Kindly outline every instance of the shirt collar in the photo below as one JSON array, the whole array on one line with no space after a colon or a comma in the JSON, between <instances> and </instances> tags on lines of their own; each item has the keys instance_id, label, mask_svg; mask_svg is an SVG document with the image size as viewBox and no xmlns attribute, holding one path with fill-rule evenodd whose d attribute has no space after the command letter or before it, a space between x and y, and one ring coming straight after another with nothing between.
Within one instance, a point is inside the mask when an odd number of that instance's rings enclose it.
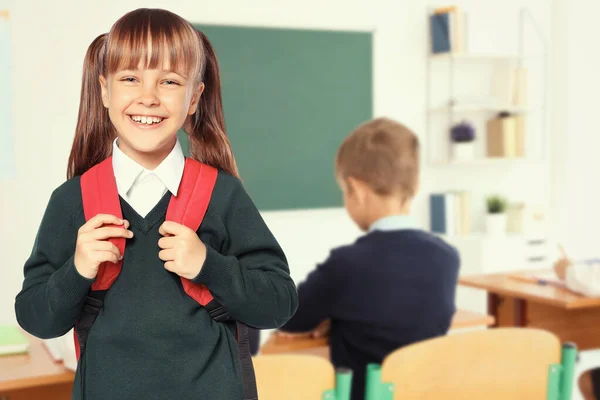
<instances>
[{"instance_id":1,"label":"shirt collar","mask_svg":"<svg viewBox=\"0 0 600 400\"><path fill-rule=\"evenodd\" d=\"M375 230L386 231L399 230L408 229L412 229L416 228L416 223L413 217L409 215L394 215L390 216L384 217L374 222L369 229L369 233Z\"/></svg>"},{"instance_id":2,"label":"shirt collar","mask_svg":"<svg viewBox=\"0 0 600 400\"><path fill-rule=\"evenodd\" d=\"M185 163L185 158L178 138L174 147L165 159L152 171L162 182L171 193L176 196L180 185ZM138 177L144 172L150 172L133 160L119 149L116 138L113 143L113 155L112 162L119 193L127 193L131 188Z\"/></svg>"},{"instance_id":3,"label":"shirt collar","mask_svg":"<svg viewBox=\"0 0 600 400\"><path fill-rule=\"evenodd\" d=\"M173 195L177 196L183 174L185 163L185 159L179 140L177 139L174 147L169 154L153 172L154 172Z\"/></svg>"}]
</instances>

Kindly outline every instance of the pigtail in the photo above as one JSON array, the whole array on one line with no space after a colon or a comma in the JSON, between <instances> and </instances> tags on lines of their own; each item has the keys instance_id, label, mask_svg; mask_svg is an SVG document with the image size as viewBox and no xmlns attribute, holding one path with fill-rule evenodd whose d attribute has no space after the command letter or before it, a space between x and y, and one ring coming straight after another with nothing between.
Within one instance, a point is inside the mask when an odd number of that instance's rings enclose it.
<instances>
[{"instance_id":1,"label":"pigtail","mask_svg":"<svg viewBox=\"0 0 600 400\"><path fill-rule=\"evenodd\" d=\"M239 178L237 166L226 131L222 100L220 75L218 61L213 48L207 37L203 33L198 32L204 52L204 69L201 73L205 88L200 99L196 112L189 117L184 129L189 134L189 157L223 170Z\"/></svg>"},{"instance_id":2,"label":"pigtail","mask_svg":"<svg viewBox=\"0 0 600 400\"><path fill-rule=\"evenodd\" d=\"M102 34L95 39L88 48L83 65L83 75L78 118L75 135L68 163L67 179L83 174L87 170L107 158L111 153L112 140L114 140L115 133L107 111L102 102L99 75L105 75L105 58L107 34Z\"/></svg>"}]
</instances>

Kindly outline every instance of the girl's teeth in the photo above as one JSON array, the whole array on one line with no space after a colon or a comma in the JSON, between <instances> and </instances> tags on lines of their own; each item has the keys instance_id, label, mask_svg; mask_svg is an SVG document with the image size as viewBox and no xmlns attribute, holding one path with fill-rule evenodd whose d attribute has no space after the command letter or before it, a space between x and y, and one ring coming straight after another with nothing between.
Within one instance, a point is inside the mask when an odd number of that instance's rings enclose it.
<instances>
[{"instance_id":1,"label":"girl's teeth","mask_svg":"<svg viewBox=\"0 0 600 400\"><path fill-rule=\"evenodd\" d=\"M162 122L162 119L157 117L136 116L135 116L130 117L136 122L149 125Z\"/></svg>"}]
</instances>

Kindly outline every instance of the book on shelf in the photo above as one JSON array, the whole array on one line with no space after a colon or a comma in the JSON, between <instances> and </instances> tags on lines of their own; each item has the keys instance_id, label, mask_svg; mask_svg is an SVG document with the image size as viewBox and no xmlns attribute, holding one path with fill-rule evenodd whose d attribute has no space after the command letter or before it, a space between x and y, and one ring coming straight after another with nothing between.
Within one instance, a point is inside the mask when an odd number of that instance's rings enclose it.
<instances>
[{"instance_id":1,"label":"book on shelf","mask_svg":"<svg viewBox=\"0 0 600 400\"><path fill-rule=\"evenodd\" d=\"M456 6L447 6L449 7L437 8L430 16L431 51L433 54L448 53L460 53L465 51L464 40L464 15L460 9Z\"/></svg>"},{"instance_id":2,"label":"book on shelf","mask_svg":"<svg viewBox=\"0 0 600 400\"><path fill-rule=\"evenodd\" d=\"M513 91L512 96L512 105L524 107L527 105L527 68L523 67L518 67L512 70L512 76Z\"/></svg>"},{"instance_id":3,"label":"book on shelf","mask_svg":"<svg viewBox=\"0 0 600 400\"><path fill-rule=\"evenodd\" d=\"M509 68L496 68L491 79L491 89L492 96L498 104L504 104L514 109L527 109L527 81L528 71L526 67L510 65Z\"/></svg>"},{"instance_id":4,"label":"book on shelf","mask_svg":"<svg viewBox=\"0 0 600 400\"><path fill-rule=\"evenodd\" d=\"M471 233L471 196L470 192L462 191L455 191L451 192L430 194L430 230L434 233L449 235L467 235Z\"/></svg>"},{"instance_id":5,"label":"book on shelf","mask_svg":"<svg viewBox=\"0 0 600 400\"><path fill-rule=\"evenodd\" d=\"M9 355L13 355L27 353L29 348L29 342L27 338L16 325L0 325L0 356Z\"/></svg>"},{"instance_id":6,"label":"book on shelf","mask_svg":"<svg viewBox=\"0 0 600 400\"><path fill-rule=\"evenodd\" d=\"M516 114L518 115L511 115L499 116L488 120L486 127L487 129L487 157L515 158L521 158L525 156L525 116Z\"/></svg>"}]
</instances>

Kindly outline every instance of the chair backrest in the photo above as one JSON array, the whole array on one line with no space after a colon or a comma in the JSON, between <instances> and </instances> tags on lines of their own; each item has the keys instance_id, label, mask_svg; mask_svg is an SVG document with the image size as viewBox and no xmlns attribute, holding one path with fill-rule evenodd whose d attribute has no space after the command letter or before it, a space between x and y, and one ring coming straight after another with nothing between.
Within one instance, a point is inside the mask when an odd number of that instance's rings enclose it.
<instances>
[{"instance_id":1,"label":"chair backrest","mask_svg":"<svg viewBox=\"0 0 600 400\"><path fill-rule=\"evenodd\" d=\"M394 399L413 400L422 399L467 400L546 399L549 369L551 364L561 364L561 342L556 336L543 330L519 328L499 328L490 330L470 332L432 339L402 348L390 354L381 365L381 381L394 384Z\"/></svg>"},{"instance_id":2,"label":"chair backrest","mask_svg":"<svg viewBox=\"0 0 600 400\"><path fill-rule=\"evenodd\" d=\"M335 371L333 365L326 359L318 356L285 354L277 355L259 355L253 358L253 361L256 377L259 400L292 400L321 399L326 391L335 389Z\"/></svg>"}]
</instances>

